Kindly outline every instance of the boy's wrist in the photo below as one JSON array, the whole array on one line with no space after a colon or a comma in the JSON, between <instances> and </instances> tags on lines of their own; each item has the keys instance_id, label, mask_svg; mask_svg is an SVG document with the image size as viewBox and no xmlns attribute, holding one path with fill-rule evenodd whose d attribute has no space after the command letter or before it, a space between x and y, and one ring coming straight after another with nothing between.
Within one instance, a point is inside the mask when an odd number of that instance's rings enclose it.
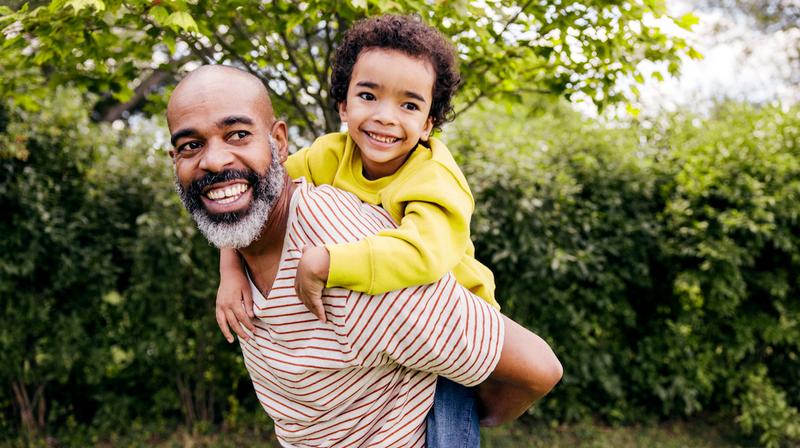
<instances>
[{"instance_id":1,"label":"boy's wrist","mask_svg":"<svg viewBox=\"0 0 800 448\"><path fill-rule=\"evenodd\" d=\"M312 252L308 254L311 262L310 271L317 279L323 282L327 282L330 269L330 256L326 246L315 247L315 246L306 248L306 252Z\"/></svg>"},{"instance_id":2,"label":"boy's wrist","mask_svg":"<svg viewBox=\"0 0 800 448\"><path fill-rule=\"evenodd\" d=\"M220 250L220 274L231 271L241 270L242 266L238 251L234 249L228 248L224 248Z\"/></svg>"}]
</instances>

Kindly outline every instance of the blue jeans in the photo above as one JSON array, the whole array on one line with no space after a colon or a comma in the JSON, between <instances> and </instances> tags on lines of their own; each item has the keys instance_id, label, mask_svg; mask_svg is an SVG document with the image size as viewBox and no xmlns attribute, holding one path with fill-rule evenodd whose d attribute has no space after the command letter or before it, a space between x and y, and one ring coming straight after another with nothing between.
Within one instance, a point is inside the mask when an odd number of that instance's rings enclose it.
<instances>
[{"instance_id":1,"label":"blue jeans","mask_svg":"<svg viewBox=\"0 0 800 448\"><path fill-rule=\"evenodd\" d=\"M461 385L440 376L437 380L434 403L427 417L427 423L426 444L427 448L475 448L480 446L479 421L477 406L474 390Z\"/></svg>"}]
</instances>

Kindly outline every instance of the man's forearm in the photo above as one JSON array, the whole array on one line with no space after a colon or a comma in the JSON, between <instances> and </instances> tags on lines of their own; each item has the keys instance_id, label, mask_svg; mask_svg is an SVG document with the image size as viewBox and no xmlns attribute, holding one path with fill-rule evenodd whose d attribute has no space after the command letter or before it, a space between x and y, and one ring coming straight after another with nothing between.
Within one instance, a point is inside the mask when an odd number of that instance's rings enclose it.
<instances>
[{"instance_id":1,"label":"man's forearm","mask_svg":"<svg viewBox=\"0 0 800 448\"><path fill-rule=\"evenodd\" d=\"M562 366L548 344L539 337L503 315L505 327L505 337L500 359L494 371L488 379L478 386L478 396L480 403L482 426L496 426L513 420L521 415L537 400L549 392L560 380L563 373Z\"/></svg>"}]
</instances>

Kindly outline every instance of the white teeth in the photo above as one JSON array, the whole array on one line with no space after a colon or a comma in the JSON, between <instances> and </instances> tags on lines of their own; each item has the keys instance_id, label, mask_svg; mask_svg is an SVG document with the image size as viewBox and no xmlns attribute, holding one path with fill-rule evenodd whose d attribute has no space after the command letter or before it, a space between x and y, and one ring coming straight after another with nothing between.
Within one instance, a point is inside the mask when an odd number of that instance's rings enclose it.
<instances>
[{"instance_id":1,"label":"white teeth","mask_svg":"<svg viewBox=\"0 0 800 448\"><path fill-rule=\"evenodd\" d=\"M383 143L393 143L399 140L399 138L391 137L387 137L376 134L370 133L372 132L367 132L368 135L373 139Z\"/></svg>"},{"instance_id":2,"label":"white teeth","mask_svg":"<svg viewBox=\"0 0 800 448\"><path fill-rule=\"evenodd\" d=\"M250 187L245 184L238 183L227 187L214 189L207 192L206 196L210 199L224 203L233 201L239 195L245 192Z\"/></svg>"}]
</instances>

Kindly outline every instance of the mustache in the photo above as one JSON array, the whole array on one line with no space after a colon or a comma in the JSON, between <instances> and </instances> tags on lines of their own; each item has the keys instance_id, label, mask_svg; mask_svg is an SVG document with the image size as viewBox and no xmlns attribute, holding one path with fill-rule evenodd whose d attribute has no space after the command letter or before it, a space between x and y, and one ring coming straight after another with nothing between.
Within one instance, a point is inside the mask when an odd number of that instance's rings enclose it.
<instances>
[{"instance_id":1,"label":"mustache","mask_svg":"<svg viewBox=\"0 0 800 448\"><path fill-rule=\"evenodd\" d=\"M183 201L185 206L190 213L200 212L204 210L201 198L204 190L208 187L217 183L226 182L243 179L247 181L251 188L254 200L258 200L261 195L261 180L257 173L250 170L234 169L230 169L216 173L209 173L191 182L188 187L184 190L180 183L176 183L179 194ZM250 210L244 211L232 212L215 215L209 215L209 219L216 223L232 223L237 221Z\"/></svg>"},{"instance_id":2,"label":"mustache","mask_svg":"<svg viewBox=\"0 0 800 448\"><path fill-rule=\"evenodd\" d=\"M209 173L191 183L187 191L187 195L191 197L198 198L206 188L217 183L228 182L235 180L246 180L252 186L257 186L259 182L259 176L254 172L250 170L232 169L214 173Z\"/></svg>"}]
</instances>

